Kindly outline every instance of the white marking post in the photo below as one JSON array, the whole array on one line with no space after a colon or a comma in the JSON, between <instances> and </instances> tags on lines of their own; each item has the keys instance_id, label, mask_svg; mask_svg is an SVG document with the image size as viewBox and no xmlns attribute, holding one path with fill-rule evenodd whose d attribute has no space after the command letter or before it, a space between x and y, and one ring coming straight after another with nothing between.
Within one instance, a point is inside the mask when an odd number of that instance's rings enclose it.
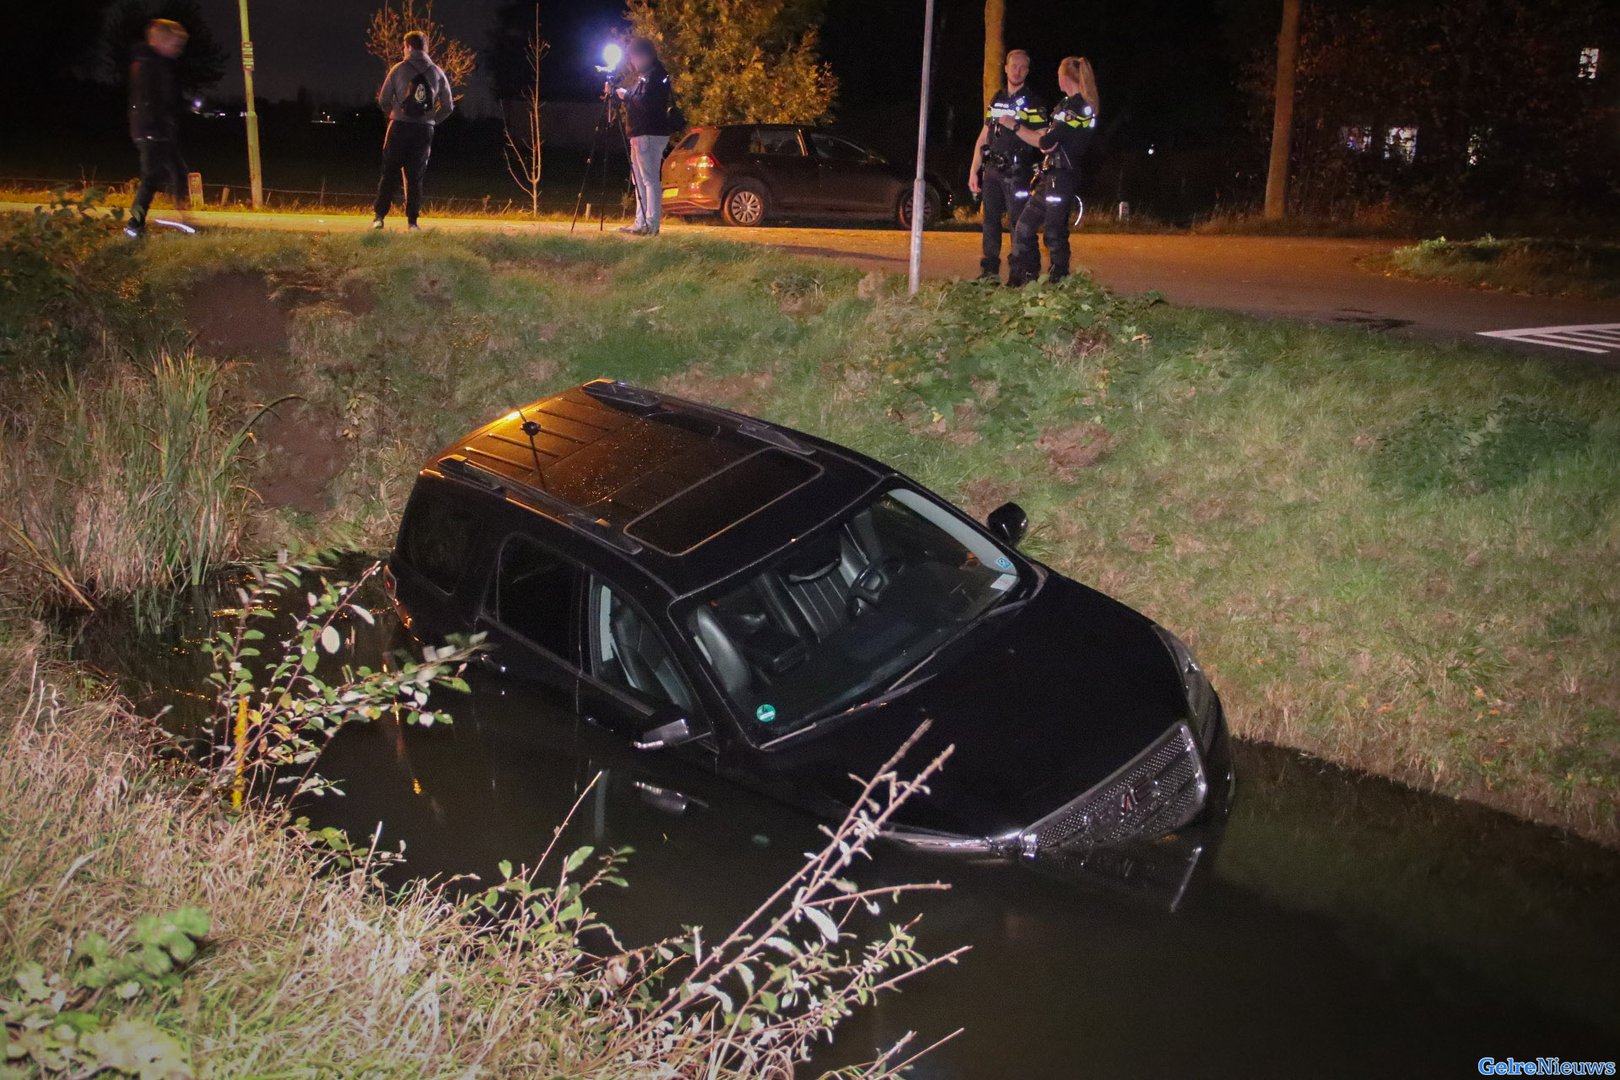
<instances>
[{"instance_id":1,"label":"white marking post","mask_svg":"<svg viewBox=\"0 0 1620 1080\"><path fill-rule=\"evenodd\" d=\"M1620 353L1620 323L1607 324L1585 324L1488 331L1480 331L1478 335L1594 354Z\"/></svg>"}]
</instances>

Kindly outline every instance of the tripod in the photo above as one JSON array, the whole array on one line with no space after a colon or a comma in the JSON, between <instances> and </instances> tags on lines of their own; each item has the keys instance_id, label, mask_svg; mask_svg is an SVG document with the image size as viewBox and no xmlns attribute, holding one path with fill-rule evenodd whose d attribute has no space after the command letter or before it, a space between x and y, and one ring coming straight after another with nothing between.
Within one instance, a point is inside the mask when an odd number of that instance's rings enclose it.
<instances>
[{"instance_id":1,"label":"tripod","mask_svg":"<svg viewBox=\"0 0 1620 1080\"><path fill-rule=\"evenodd\" d=\"M601 156L601 172L598 190L598 232L605 230L605 198L608 186L608 130L616 128L620 131L624 145L626 161L630 161L630 143L620 115L621 109L610 85L605 88L602 96L603 108L595 126L584 172L576 199L576 204L570 230L572 234L580 217L584 194L597 158ZM629 191L630 181L627 177L625 191Z\"/></svg>"}]
</instances>

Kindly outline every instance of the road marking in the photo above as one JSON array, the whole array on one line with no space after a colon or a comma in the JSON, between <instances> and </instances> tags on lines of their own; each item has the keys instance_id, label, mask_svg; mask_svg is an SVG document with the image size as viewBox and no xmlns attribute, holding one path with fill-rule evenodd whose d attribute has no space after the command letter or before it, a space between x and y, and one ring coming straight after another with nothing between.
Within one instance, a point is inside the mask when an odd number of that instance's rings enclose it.
<instances>
[{"instance_id":1,"label":"road marking","mask_svg":"<svg viewBox=\"0 0 1620 1080\"><path fill-rule=\"evenodd\" d=\"M1585 324L1488 331L1480 331L1479 335L1595 354L1606 354L1610 352L1620 352L1620 323L1607 324Z\"/></svg>"}]
</instances>

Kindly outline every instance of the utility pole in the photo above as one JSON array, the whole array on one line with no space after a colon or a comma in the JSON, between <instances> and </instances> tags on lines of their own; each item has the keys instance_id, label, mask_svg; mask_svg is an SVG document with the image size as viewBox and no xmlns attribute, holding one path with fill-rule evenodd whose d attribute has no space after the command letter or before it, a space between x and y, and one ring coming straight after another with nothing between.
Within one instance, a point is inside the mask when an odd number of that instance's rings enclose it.
<instances>
[{"instance_id":1,"label":"utility pole","mask_svg":"<svg viewBox=\"0 0 1620 1080\"><path fill-rule=\"evenodd\" d=\"M984 12L985 36L982 82L982 107L987 111L993 98L1001 87L1005 49L1004 36L1005 0L986 0Z\"/></svg>"},{"instance_id":2,"label":"utility pole","mask_svg":"<svg viewBox=\"0 0 1620 1080\"><path fill-rule=\"evenodd\" d=\"M912 192L911 233L909 262L908 293L915 296L920 286L920 274L927 187L925 177L925 162L932 62L932 44L934 17L934 0L925 0L925 28L923 44L916 168Z\"/></svg>"},{"instance_id":3,"label":"utility pole","mask_svg":"<svg viewBox=\"0 0 1620 1080\"><path fill-rule=\"evenodd\" d=\"M1277 65L1274 93L1274 120L1263 217L1268 220L1282 220L1286 214L1286 196L1291 140L1300 15L1300 0L1283 0L1283 18L1277 41Z\"/></svg>"},{"instance_id":4,"label":"utility pole","mask_svg":"<svg viewBox=\"0 0 1620 1080\"><path fill-rule=\"evenodd\" d=\"M242 62L246 107L246 124L249 160L251 198L253 209L260 209L263 205L263 192L258 123L253 82L254 56L249 27L248 0L239 0Z\"/></svg>"}]
</instances>

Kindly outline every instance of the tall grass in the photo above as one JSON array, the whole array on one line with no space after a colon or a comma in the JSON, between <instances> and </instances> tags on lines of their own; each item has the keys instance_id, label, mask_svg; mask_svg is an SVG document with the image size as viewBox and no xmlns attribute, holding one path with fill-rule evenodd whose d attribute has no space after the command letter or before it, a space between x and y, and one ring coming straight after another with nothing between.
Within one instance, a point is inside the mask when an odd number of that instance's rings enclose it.
<instances>
[{"instance_id":1,"label":"tall grass","mask_svg":"<svg viewBox=\"0 0 1620 1080\"><path fill-rule=\"evenodd\" d=\"M220 378L216 365L187 353L163 356L149 368L121 361L66 375L43 374L18 382L24 400L12 402L12 420L0 433L0 518L7 526L3 540L16 561L44 575L82 601L203 580L218 562L236 553L252 495L244 483L240 459L249 438L245 423L222 416Z\"/></svg>"},{"instance_id":2,"label":"tall grass","mask_svg":"<svg viewBox=\"0 0 1620 1080\"><path fill-rule=\"evenodd\" d=\"M142 1070L151 1076L538 1076L584 1080L602 1077L785 1077L848 1011L932 965L915 952L908 926L878 929L861 908L909 891L906 885L861 893L840 879L914 782L885 771L873 780L867 808L828 833L828 844L732 934L700 935L623 951L587 908L590 888L618 871L611 857L593 871L589 848L491 884L485 900L458 898L447 887L419 882L387 896L369 871L365 844L346 850L354 866L324 856L261 802L230 815L193 767L156 758L163 736L114 697L46 658L43 644L0 629L0 876L0 1012L11 1066L31 1065L42 1075L91 1075L110 1064L135 1073L118 1040L74 1038L75 1031L145 1032L143 1054L161 1041L173 1068ZM100 986L74 976L98 950L117 952L146 934L139 917L184 910L201 947L165 981ZM902 1042L868 1066L839 1073L876 1080L896 1076L906 1057ZM580 944L588 934L601 944L594 954Z\"/></svg>"},{"instance_id":3,"label":"tall grass","mask_svg":"<svg viewBox=\"0 0 1620 1080\"><path fill-rule=\"evenodd\" d=\"M1526 293L1600 299L1620 297L1620 243L1595 239L1503 238L1487 236L1469 241L1454 241L1442 237L1395 249L1390 258L1394 269L1409 276Z\"/></svg>"}]
</instances>

